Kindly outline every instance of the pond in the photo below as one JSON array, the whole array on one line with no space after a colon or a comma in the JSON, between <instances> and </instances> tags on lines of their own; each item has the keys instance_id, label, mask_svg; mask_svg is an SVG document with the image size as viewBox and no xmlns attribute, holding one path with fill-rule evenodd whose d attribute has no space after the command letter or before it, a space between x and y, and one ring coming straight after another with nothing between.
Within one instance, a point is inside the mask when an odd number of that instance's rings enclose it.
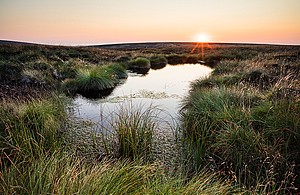
<instances>
[{"instance_id":1,"label":"pond","mask_svg":"<svg viewBox=\"0 0 300 195\"><path fill-rule=\"evenodd\" d=\"M142 106L146 108L151 105L156 106L163 111L159 113L159 118L170 122L176 117L183 97L188 94L190 82L198 78L205 77L211 73L212 69L206 66L198 64L184 64L180 65L166 65L164 68L156 70L152 69L145 75L129 72L128 77L123 83L118 85L105 99L88 99L78 94L74 99L73 102L76 107L75 116L94 121L103 123L102 116L106 116L120 108L120 105L124 104L128 104Z\"/></svg>"}]
</instances>

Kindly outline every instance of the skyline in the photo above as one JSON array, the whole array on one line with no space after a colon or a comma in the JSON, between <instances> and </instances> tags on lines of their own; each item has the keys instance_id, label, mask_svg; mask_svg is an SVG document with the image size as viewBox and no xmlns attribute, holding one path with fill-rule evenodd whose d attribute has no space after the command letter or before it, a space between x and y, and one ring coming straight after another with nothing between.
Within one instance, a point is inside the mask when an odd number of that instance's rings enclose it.
<instances>
[{"instance_id":1,"label":"skyline","mask_svg":"<svg viewBox=\"0 0 300 195\"><path fill-rule=\"evenodd\" d=\"M55 0L51 1L29 0L0 0L0 40L6 40L19 41L55 45L86 45L140 42L196 42L200 34L205 34L209 39L202 41L236 43L296 44L300 45L300 0L254 0L250 1L232 0L213 0L209 1L197 0L155 0L149 1L139 0L129 0L125 1L119 0L102 1L92 0L88 1L78 0Z\"/></svg>"}]
</instances>

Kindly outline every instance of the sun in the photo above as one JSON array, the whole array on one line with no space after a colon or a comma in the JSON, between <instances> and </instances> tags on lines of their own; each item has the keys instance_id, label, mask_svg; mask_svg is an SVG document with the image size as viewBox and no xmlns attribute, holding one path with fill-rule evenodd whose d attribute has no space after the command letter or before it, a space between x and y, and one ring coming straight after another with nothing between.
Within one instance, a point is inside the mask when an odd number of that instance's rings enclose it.
<instances>
[{"instance_id":1,"label":"sun","mask_svg":"<svg viewBox=\"0 0 300 195\"><path fill-rule=\"evenodd\" d=\"M210 40L210 36L208 34L202 33L200 34L195 35L194 39L195 39L196 42L209 42Z\"/></svg>"}]
</instances>

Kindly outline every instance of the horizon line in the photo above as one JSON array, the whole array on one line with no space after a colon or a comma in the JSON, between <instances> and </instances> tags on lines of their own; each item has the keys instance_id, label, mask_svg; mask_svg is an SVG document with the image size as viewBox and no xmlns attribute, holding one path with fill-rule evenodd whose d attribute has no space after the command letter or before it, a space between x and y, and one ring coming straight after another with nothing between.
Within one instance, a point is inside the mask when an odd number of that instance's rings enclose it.
<instances>
[{"instance_id":1,"label":"horizon line","mask_svg":"<svg viewBox=\"0 0 300 195\"><path fill-rule=\"evenodd\" d=\"M84 47L103 46L115 45L130 44L138 44L157 43L201 43L203 42L197 41L147 41L127 42L120 42L102 43L98 43L92 44L94 43L88 44L63 44L55 43L51 44L49 43L35 42L19 40L1 39L0 38L0 43L4 43L6 42L9 44L31 44L35 45L54 46L64 46L69 47L67 46L74 47ZM289 44L282 43L278 43L258 42L225 42L221 41L217 42L213 41L206 41L202 43L221 44L231 44L260 45L289 46L300 46L300 42L299 44L293 44L289 43Z\"/></svg>"}]
</instances>

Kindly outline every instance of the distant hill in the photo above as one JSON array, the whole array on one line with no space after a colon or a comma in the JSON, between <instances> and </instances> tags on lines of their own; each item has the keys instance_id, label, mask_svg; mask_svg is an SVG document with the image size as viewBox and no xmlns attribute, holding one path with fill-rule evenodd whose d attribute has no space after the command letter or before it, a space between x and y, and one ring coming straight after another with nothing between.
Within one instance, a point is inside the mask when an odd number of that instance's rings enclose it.
<instances>
[{"instance_id":1,"label":"distant hill","mask_svg":"<svg viewBox=\"0 0 300 195\"><path fill-rule=\"evenodd\" d=\"M154 48L171 47L188 46L197 44L197 42L145 42L143 43L125 43L109 44L97 45L87 46L89 47L93 47L105 49L131 49L150 48ZM209 45L220 46L254 46L275 45L273 44L265 44L245 43L214 43L210 42Z\"/></svg>"},{"instance_id":2,"label":"distant hill","mask_svg":"<svg viewBox=\"0 0 300 195\"><path fill-rule=\"evenodd\" d=\"M96 47L98 48L109 49L126 48L130 49L135 48L153 48L166 47L183 46L194 44L191 42L144 42L142 43L120 43L112 44L96 45L90 46L92 47Z\"/></svg>"},{"instance_id":3,"label":"distant hill","mask_svg":"<svg viewBox=\"0 0 300 195\"><path fill-rule=\"evenodd\" d=\"M141 43L116 43L110 44L92 45L78 46L81 47L93 47L105 49L132 49L151 48L172 47L187 46L194 45L197 43L195 42L143 42ZM261 45L259 46L268 45L277 45L275 44L265 44L245 43L209 43L210 45L221 46L256 46ZM11 44L18 45L22 44L29 45L43 45L48 46L44 44L43 44L24 42L20 41L0 40L0 44Z\"/></svg>"},{"instance_id":4,"label":"distant hill","mask_svg":"<svg viewBox=\"0 0 300 195\"><path fill-rule=\"evenodd\" d=\"M37 45L34 43L23 42L17 41L12 41L4 40L0 40L0 44L19 44L17 45L21 44L32 45L34 44Z\"/></svg>"},{"instance_id":5,"label":"distant hill","mask_svg":"<svg viewBox=\"0 0 300 195\"><path fill-rule=\"evenodd\" d=\"M89 47L94 47L106 49L113 49L124 48L131 49L148 48L152 48L169 47L188 46L198 44L195 42L146 42L142 43L123 43L113 44L95 45ZM244 45L246 44L242 44L220 43L210 43L208 44L219 45Z\"/></svg>"}]
</instances>

